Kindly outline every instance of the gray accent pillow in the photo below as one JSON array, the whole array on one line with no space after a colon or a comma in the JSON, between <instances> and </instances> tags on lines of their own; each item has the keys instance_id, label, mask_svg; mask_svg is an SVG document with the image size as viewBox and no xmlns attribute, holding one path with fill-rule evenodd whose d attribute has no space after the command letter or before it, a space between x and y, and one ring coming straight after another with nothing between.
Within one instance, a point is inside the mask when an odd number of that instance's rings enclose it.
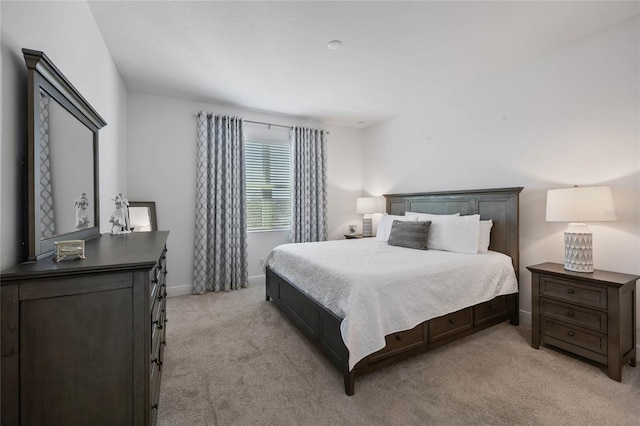
<instances>
[{"instance_id":1,"label":"gray accent pillow","mask_svg":"<svg viewBox=\"0 0 640 426\"><path fill-rule=\"evenodd\" d=\"M425 221L409 222L394 220L388 242L389 245L423 250L427 250L427 241L429 229L432 222L430 221Z\"/></svg>"}]
</instances>

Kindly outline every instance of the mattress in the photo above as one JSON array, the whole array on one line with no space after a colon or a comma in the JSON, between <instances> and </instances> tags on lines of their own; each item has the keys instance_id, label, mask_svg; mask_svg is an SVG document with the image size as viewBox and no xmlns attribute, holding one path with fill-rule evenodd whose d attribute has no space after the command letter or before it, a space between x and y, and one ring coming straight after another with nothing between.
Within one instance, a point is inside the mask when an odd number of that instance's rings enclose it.
<instances>
[{"instance_id":1,"label":"mattress","mask_svg":"<svg viewBox=\"0 0 640 426\"><path fill-rule=\"evenodd\" d=\"M498 252L471 255L435 250L418 250L392 246L372 238L278 245L266 258L265 264L342 319L341 334L349 353L349 367L350 371L364 357L385 347L385 335L410 329L422 322L518 291L517 281L510 257Z\"/></svg>"}]
</instances>

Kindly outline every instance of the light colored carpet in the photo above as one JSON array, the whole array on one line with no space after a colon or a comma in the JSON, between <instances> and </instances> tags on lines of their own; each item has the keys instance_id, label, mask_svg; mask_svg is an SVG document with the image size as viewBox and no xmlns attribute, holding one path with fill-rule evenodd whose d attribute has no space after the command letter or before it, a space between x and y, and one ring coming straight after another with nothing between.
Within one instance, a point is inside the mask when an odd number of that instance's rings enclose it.
<instances>
[{"instance_id":1,"label":"light colored carpet","mask_svg":"<svg viewBox=\"0 0 640 426\"><path fill-rule=\"evenodd\" d=\"M263 286L254 286L240 291L170 298L167 302L168 318L168 334L159 406L158 425L454 425L458 424L517 425L611 425L640 424L640 368L624 367L622 384L609 379L602 366L549 347L530 348L530 327L513 327L506 322L433 351L356 379L355 396L345 396L341 375L271 302L265 302Z\"/></svg>"}]
</instances>

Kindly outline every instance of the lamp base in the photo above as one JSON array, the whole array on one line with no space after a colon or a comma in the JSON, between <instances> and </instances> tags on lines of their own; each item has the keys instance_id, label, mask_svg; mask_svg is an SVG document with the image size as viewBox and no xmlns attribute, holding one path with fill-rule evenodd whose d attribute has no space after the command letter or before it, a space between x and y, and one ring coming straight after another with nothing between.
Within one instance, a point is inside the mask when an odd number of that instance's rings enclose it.
<instances>
[{"instance_id":1,"label":"lamp base","mask_svg":"<svg viewBox=\"0 0 640 426\"><path fill-rule=\"evenodd\" d=\"M363 237L372 237L372 218L370 217L368 218L363 218Z\"/></svg>"},{"instance_id":2,"label":"lamp base","mask_svg":"<svg viewBox=\"0 0 640 426\"><path fill-rule=\"evenodd\" d=\"M565 260L564 269L567 270L577 272L589 273L593 272L593 261L592 238L592 234L582 232L578 233L570 232L564 232L565 252Z\"/></svg>"}]
</instances>

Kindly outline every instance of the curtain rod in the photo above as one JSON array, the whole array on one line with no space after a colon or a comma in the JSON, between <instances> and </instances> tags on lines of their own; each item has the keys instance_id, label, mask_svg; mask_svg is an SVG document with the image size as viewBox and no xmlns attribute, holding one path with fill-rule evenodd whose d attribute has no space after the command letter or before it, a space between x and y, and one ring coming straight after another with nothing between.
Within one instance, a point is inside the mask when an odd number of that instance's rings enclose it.
<instances>
[{"instance_id":1,"label":"curtain rod","mask_svg":"<svg viewBox=\"0 0 640 426\"><path fill-rule=\"evenodd\" d=\"M248 120L244 120L244 122L253 124L264 125L269 127L270 128L271 126L284 128L293 129L293 126L289 126L271 123L265 122L256 121Z\"/></svg>"},{"instance_id":2,"label":"curtain rod","mask_svg":"<svg viewBox=\"0 0 640 426\"><path fill-rule=\"evenodd\" d=\"M265 122L242 119L246 123L248 123L262 125L268 126L269 128L273 126L275 127L279 127L284 128L293 129L294 126L290 126ZM330 132L328 131L324 131L325 134L330 134ZM196 118L199 114L195 114Z\"/></svg>"}]
</instances>

